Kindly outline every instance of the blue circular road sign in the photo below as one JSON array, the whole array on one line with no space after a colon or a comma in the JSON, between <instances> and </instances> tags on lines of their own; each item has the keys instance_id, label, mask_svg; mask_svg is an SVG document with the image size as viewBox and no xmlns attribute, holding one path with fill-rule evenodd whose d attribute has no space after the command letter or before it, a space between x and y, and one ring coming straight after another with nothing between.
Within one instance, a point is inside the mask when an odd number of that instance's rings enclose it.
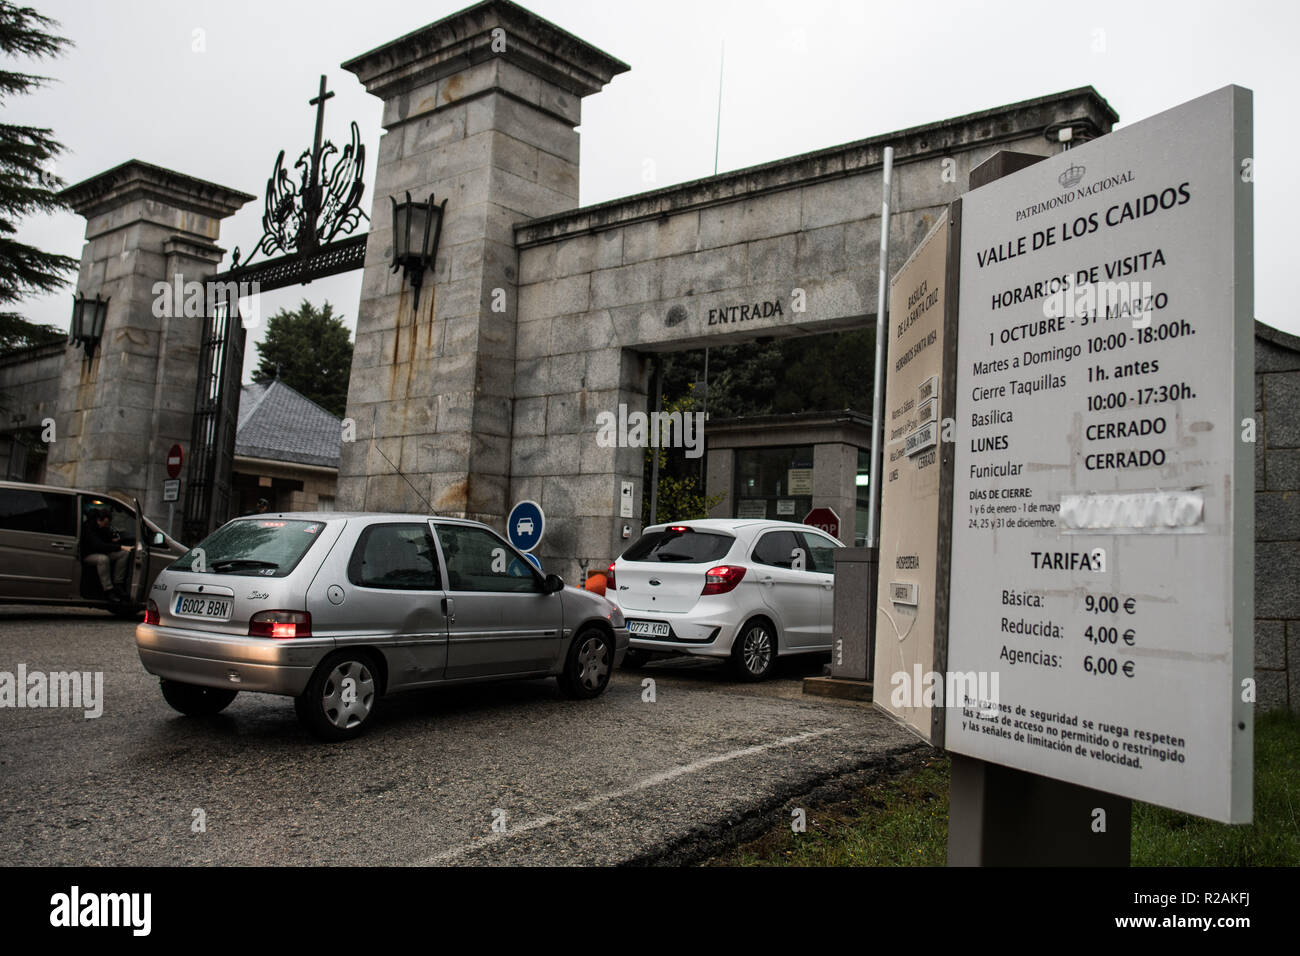
<instances>
[{"instance_id":1,"label":"blue circular road sign","mask_svg":"<svg viewBox=\"0 0 1300 956\"><path fill-rule=\"evenodd\" d=\"M540 561L535 554L530 553L526 553L525 557L535 566L538 571L543 571L543 569Z\"/></svg>"},{"instance_id":2,"label":"blue circular road sign","mask_svg":"<svg viewBox=\"0 0 1300 956\"><path fill-rule=\"evenodd\" d=\"M520 502L513 507L507 519L507 532L510 543L521 551L529 552L535 549L541 541L544 529L544 515L540 505L530 500Z\"/></svg>"}]
</instances>

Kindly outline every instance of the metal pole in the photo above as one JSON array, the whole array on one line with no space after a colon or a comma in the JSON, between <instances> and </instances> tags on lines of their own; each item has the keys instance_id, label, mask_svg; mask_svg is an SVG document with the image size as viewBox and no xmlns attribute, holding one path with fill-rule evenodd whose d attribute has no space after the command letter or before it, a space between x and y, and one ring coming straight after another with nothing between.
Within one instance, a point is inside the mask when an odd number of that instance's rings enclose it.
<instances>
[{"instance_id":1,"label":"metal pole","mask_svg":"<svg viewBox=\"0 0 1300 956\"><path fill-rule=\"evenodd\" d=\"M708 419L709 366L709 349L706 345L704 352L704 367L703 374L704 392L702 398L702 405L703 419L706 423ZM700 480L707 496L707 451L700 456ZM702 434L698 439L703 440Z\"/></svg>"},{"instance_id":2,"label":"metal pole","mask_svg":"<svg viewBox=\"0 0 1300 956\"><path fill-rule=\"evenodd\" d=\"M715 135L715 157L714 174L716 177L718 170L718 160L720 140L720 123L722 99L723 73L725 62L725 39L721 43L720 56L719 89L717 111L717 117Z\"/></svg>"},{"instance_id":3,"label":"metal pole","mask_svg":"<svg viewBox=\"0 0 1300 956\"><path fill-rule=\"evenodd\" d=\"M708 401L709 367L709 347L704 348L704 367L703 371L704 393L702 397L702 410L704 411L707 421Z\"/></svg>"},{"instance_id":4,"label":"metal pole","mask_svg":"<svg viewBox=\"0 0 1300 956\"><path fill-rule=\"evenodd\" d=\"M879 260L873 409L871 463L869 473L869 502L867 544L869 548L878 547L879 512L881 499L883 460L883 428L887 326L889 260L890 206L892 181L893 147L886 146L884 150L882 188L881 232Z\"/></svg>"}]
</instances>

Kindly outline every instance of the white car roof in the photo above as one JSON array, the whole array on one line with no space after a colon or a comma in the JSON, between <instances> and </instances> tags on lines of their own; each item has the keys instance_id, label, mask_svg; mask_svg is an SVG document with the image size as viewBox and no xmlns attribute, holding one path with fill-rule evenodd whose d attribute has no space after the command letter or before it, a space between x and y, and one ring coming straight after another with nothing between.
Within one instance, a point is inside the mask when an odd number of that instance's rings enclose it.
<instances>
[{"instance_id":1,"label":"white car roof","mask_svg":"<svg viewBox=\"0 0 1300 956\"><path fill-rule=\"evenodd\" d=\"M755 533L772 529L784 529L806 531L821 531L811 526L800 523L770 519L694 519L684 521L661 523L646 528L643 533L661 531L671 527L689 527L698 531L721 531L735 534L739 532Z\"/></svg>"}]
</instances>

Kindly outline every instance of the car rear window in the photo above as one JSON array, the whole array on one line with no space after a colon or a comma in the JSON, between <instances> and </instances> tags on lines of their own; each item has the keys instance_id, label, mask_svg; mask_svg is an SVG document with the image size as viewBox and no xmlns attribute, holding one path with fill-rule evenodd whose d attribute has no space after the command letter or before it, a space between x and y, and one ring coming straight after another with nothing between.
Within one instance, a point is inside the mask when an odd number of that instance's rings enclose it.
<instances>
[{"instance_id":1,"label":"car rear window","mask_svg":"<svg viewBox=\"0 0 1300 956\"><path fill-rule=\"evenodd\" d=\"M282 519L247 519L229 522L173 563L169 569L174 570L273 577L282 577L290 573L319 538L325 526L325 522Z\"/></svg>"},{"instance_id":2,"label":"car rear window","mask_svg":"<svg viewBox=\"0 0 1300 956\"><path fill-rule=\"evenodd\" d=\"M651 562L698 563L715 561L727 555L735 539L729 535L708 532L686 531L676 531L666 529L645 534L623 553L622 559L626 561Z\"/></svg>"}]
</instances>

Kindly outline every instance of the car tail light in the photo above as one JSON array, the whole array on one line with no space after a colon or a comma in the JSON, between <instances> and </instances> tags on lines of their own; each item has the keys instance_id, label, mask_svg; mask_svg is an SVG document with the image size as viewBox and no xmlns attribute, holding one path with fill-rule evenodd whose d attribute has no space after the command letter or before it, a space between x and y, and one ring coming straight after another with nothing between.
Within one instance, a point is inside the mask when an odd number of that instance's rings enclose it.
<instances>
[{"instance_id":1,"label":"car tail light","mask_svg":"<svg viewBox=\"0 0 1300 956\"><path fill-rule=\"evenodd\" d=\"M144 624L157 625L160 621L160 614L159 609L155 601L150 598L147 603L144 619Z\"/></svg>"},{"instance_id":2,"label":"car tail light","mask_svg":"<svg viewBox=\"0 0 1300 956\"><path fill-rule=\"evenodd\" d=\"M615 589L616 585L615 568L615 562L611 562L608 567L606 577L606 591Z\"/></svg>"},{"instance_id":3,"label":"car tail light","mask_svg":"<svg viewBox=\"0 0 1300 956\"><path fill-rule=\"evenodd\" d=\"M666 530L676 533L684 533L691 532L693 529L687 526L671 526Z\"/></svg>"},{"instance_id":4,"label":"car tail light","mask_svg":"<svg viewBox=\"0 0 1300 956\"><path fill-rule=\"evenodd\" d=\"M311 636L311 617L309 613L301 611L279 610L270 610L257 613L250 618L248 636L269 637L279 639L288 639Z\"/></svg>"},{"instance_id":5,"label":"car tail light","mask_svg":"<svg viewBox=\"0 0 1300 956\"><path fill-rule=\"evenodd\" d=\"M708 570L705 575L705 584L700 595L724 594L734 590L745 576L746 568L738 566L717 566Z\"/></svg>"}]
</instances>

